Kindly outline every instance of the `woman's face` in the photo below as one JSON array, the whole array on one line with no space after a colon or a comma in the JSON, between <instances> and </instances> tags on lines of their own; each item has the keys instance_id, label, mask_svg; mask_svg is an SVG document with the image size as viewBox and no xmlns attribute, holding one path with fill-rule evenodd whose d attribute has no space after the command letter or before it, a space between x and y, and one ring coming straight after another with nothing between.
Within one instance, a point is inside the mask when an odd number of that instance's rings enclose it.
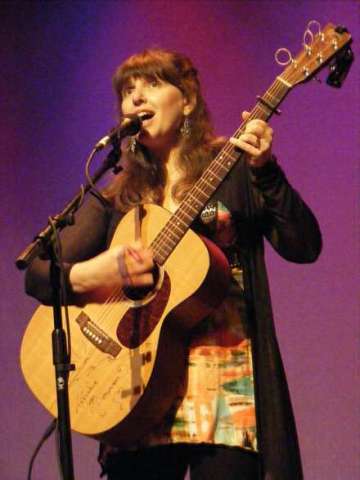
<instances>
[{"instance_id":1,"label":"woman's face","mask_svg":"<svg viewBox=\"0 0 360 480\"><path fill-rule=\"evenodd\" d=\"M123 87L121 108L124 115L129 114L147 115L142 122L142 128L137 138L140 143L144 145L149 149L155 151L170 148L176 145L178 141L179 130L182 124L184 116L189 108L188 103L182 92L175 86L162 80L155 78L150 79L144 78L133 78Z\"/></svg>"}]
</instances>

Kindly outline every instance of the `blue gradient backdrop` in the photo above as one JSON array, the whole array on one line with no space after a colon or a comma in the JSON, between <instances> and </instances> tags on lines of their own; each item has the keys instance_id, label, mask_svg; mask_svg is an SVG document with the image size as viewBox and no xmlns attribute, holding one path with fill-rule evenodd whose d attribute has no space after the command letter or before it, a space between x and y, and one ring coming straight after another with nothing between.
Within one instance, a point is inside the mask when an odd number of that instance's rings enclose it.
<instances>
[{"instance_id":1,"label":"blue gradient backdrop","mask_svg":"<svg viewBox=\"0 0 360 480\"><path fill-rule=\"evenodd\" d=\"M53 1L1 1L0 6L1 96L0 100L1 246L1 279L3 291L1 305L1 444L0 479L23 480L32 450L50 418L28 391L20 373L18 355L21 338L28 320L37 304L23 293L23 274L15 270L14 258L44 224L48 215L57 212L76 191L83 178L84 161L91 147L116 121L115 101L110 80L115 67L130 54L149 46L160 46L181 51L189 55L198 67L206 96L218 132L229 136L239 124L241 110L253 107L257 95L266 90L280 70L272 58L277 47L287 47L295 54L300 50L305 24L312 19L346 25L354 37L354 51L358 58L343 88L338 90L313 82L295 89L282 105L283 114L272 121L275 132L274 148L290 180L314 210L322 227L324 238L324 253L315 265L302 266L286 263L268 249L267 254L277 329L287 372L297 421L306 480L354 480L359 478L359 385L356 376L359 370L359 305L357 300L359 273L359 127L359 3L355 1L185 1ZM85 480L98 478L96 441L73 435L76 479ZM34 471L34 480L58 479L53 440L42 449Z\"/></svg>"}]
</instances>

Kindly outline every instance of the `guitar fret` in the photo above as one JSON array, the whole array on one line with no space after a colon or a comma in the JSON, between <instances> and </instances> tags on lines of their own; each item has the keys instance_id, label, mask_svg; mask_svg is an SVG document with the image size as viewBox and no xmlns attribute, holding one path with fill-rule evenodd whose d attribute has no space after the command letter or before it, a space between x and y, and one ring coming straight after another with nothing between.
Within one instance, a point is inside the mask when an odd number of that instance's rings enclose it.
<instances>
[{"instance_id":1,"label":"guitar fret","mask_svg":"<svg viewBox=\"0 0 360 480\"><path fill-rule=\"evenodd\" d=\"M226 164L223 168L224 168L224 172L223 177L224 179L229 172L233 166L236 162L233 160L228 160Z\"/></svg>"},{"instance_id":2,"label":"guitar fret","mask_svg":"<svg viewBox=\"0 0 360 480\"><path fill-rule=\"evenodd\" d=\"M190 222L191 223L195 216L197 212L197 208L194 208L195 206L188 203L184 206L184 210L183 211L187 213L189 218ZM191 197L193 196L192 195L189 191L189 196ZM188 214L187 210L190 210L190 214ZM195 197L193 197L193 198L197 198Z\"/></svg>"},{"instance_id":3,"label":"guitar fret","mask_svg":"<svg viewBox=\"0 0 360 480\"><path fill-rule=\"evenodd\" d=\"M205 202L208 198L208 195L203 190L200 186L200 184L196 183L194 186L194 190L196 190L204 199ZM193 194L192 196L196 199L194 200L198 201L198 197L197 199ZM200 200L201 202L201 197Z\"/></svg>"},{"instance_id":4,"label":"guitar fret","mask_svg":"<svg viewBox=\"0 0 360 480\"><path fill-rule=\"evenodd\" d=\"M166 238L165 237L162 241L162 242L158 247L157 251L159 251L160 250L163 255L165 251L166 256L169 252L168 251L169 244L166 240ZM171 249L172 251L172 248Z\"/></svg>"},{"instance_id":5,"label":"guitar fret","mask_svg":"<svg viewBox=\"0 0 360 480\"><path fill-rule=\"evenodd\" d=\"M220 173L221 179L222 180L223 180L225 176L228 172L228 168L224 165L223 164L219 164L219 168L218 172Z\"/></svg>"},{"instance_id":6,"label":"guitar fret","mask_svg":"<svg viewBox=\"0 0 360 480\"><path fill-rule=\"evenodd\" d=\"M237 155L235 156L234 157L235 151L233 147L232 150L224 152L222 159L226 160L227 164L231 164L232 162L237 160Z\"/></svg>"},{"instance_id":7,"label":"guitar fret","mask_svg":"<svg viewBox=\"0 0 360 480\"><path fill-rule=\"evenodd\" d=\"M171 219L168 224L164 229L162 233L163 233L163 236L166 236L168 231L174 232L174 230L177 230L177 235L178 237L182 235L188 226L188 224L180 219L181 218L177 218L175 222L175 219Z\"/></svg>"},{"instance_id":8,"label":"guitar fret","mask_svg":"<svg viewBox=\"0 0 360 480\"><path fill-rule=\"evenodd\" d=\"M205 176L204 178L202 178L203 183L204 183L209 187L210 187L212 190L214 186L213 185L211 182L212 182L211 178L210 177L208 182ZM214 173L213 176L215 176Z\"/></svg>"},{"instance_id":9,"label":"guitar fret","mask_svg":"<svg viewBox=\"0 0 360 480\"><path fill-rule=\"evenodd\" d=\"M168 255L173 249L174 248L167 243L163 243L161 248L163 249L161 250L165 250L165 254Z\"/></svg>"},{"instance_id":10,"label":"guitar fret","mask_svg":"<svg viewBox=\"0 0 360 480\"><path fill-rule=\"evenodd\" d=\"M292 85L280 76L279 77L278 75L277 80L283 83L288 89L292 88Z\"/></svg>"},{"instance_id":11,"label":"guitar fret","mask_svg":"<svg viewBox=\"0 0 360 480\"><path fill-rule=\"evenodd\" d=\"M275 94L271 94L268 90L266 93L265 91L264 97L264 99L266 95L267 96L273 98L278 101L279 100L277 96ZM270 103L271 105L271 102L267 100L269 104ZM275 107L275 106L272 105L272 107L276 108Z\"/></svg>"},{"instance_id":12,"label":"guitar fret","mask_svg":"<svg viewBox=\"0 0 360 480\"><path fill-rule=\"evenodd\" d=\"M191 190L189 193L189 196L196 202L193 205L197 206L197 204L200 200L201 203L201 198L198 197L201 196L202 196L206 198L206 196L202 189L198 187L197 183Z\"/></svg>"},{"instance_id":13,"label":"guitar fret","mask_svg":"<svg viewBox=\"0 0 360 480\"><path fill-rule=\"evenodd\" d=\"M187 206L184 206L182 209L181 214L184 218L185 215L186 219L182 218L183 221L186 225L187 228L189 224L190 224L193 218L192 217L186 210Z\"/></svg>"},{"instance_id":14,"label":"guitar fret","mask_svg":"<svg viewBox=\"0 0 360 480\"><path fill-rule=\"evenodd\" d=\"M181 219L177 211L176 216L172 217L162 231L158 235L152 243L152 247L156 255L160 251L158 250L164 248L164 243L168 238L168 234L174 234L174 229L177 229L176 238L173 237L175 243L179 243L178 242L184 234L189 224Z\"/></svg>"},{"instance_id":15,"label":"guitar fret","mask_svg":"<svg viewBox=\"0 0 360 480\"><path fill-rule=\"evenodd\" d=\"M168 256L169 255L163 255L160 250L155 251L154 249L154 257L156 264L161 266L162 265L164 264Z\"/></svg>"},{"instance_id":16,"label":"guitar fret","mask_svg":"<svg viewBox=\"0 0 360 480\"><path fill-rule=\"evenodd\" d=\"M178 221L174 221L169 223L169 226L171 226L171 229L175 229L176 230L181 234L182 234L184 230L180 228L179 223ZM182 223L183 227L187 227L187 224L183 222Z\"/></svg>"},{"instance_id":17,"label":"guitar fret","mask_svg":"<svg viewBox=\"0 0 360 480\"><path fill-rule=\"evenodd\" d=\"M220 180L221 182L222 178L218 176L216 172L213 170L209 170L209 172L208 172L211 176L215 177L219 182Z\"/></svg>"},{"instance_id":18,"label":"guitar fret","mask_svg":"<svg viewBox=\"0 0 360 480\"><path fill-rule=\"evenodd\" d=\"M169 245L169 243L173 243L178 239L174 238L173 233L170 229L165 236L166 244L164 245Z\"/></svg>"},{"instance_id":19,"label":"guitar fret","mask_svg":"<svg viewBox=\"0 0 360 480\"><path fill-rule=\"evenodd\" d=\"M201 189L207 198L208 198L210 194L211 194L213 189L213 185L208 183L209 182L204 181L204 179L202 179L199 181L199 185L198 188L202 188Z\"/></svg>"}]
</instances>

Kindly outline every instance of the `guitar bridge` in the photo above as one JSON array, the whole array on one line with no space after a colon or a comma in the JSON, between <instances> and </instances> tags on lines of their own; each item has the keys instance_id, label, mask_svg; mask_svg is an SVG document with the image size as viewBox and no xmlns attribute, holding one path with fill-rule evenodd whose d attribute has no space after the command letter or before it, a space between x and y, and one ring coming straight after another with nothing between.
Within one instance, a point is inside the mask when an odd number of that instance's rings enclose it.
<instances>
[{"instance_id":1,"label":"guitar bridge","mask_svg":"<svg viewBox=\"0 0 360 480\"><path fill-rule=\"evenodd\" d=\"M86 338L97 348L103 352L111 355L115 358L119 354L121 350L121 346L110 337L92 321L89 317L85 312L81 312L79 316L76 318L76 322L79 324L81 331Z\"/></svg>"}]
</instances>

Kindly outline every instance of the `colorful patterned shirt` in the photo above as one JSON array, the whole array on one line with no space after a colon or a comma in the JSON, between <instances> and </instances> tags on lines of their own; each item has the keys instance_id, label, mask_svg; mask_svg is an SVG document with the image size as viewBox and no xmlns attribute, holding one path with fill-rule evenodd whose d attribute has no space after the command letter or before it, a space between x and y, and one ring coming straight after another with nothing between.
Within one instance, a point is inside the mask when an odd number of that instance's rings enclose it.
<instances>
[{"instance_id":1,"label":"colorful patterned shirt","mask_svg":"<svg viewBox=\"0 0 360 480\"><path fill-rule=\"evenodd\" d=\"M179 396L163 422L141 441L139 445L144 446L174 443L207 443L241 447L253 450L257 450L254 389L252 356L244 297L242 270L236 262L232 266L232 283L227 297L215 313L202 321L192 334L189 349L187 382L185 395ZM222 203L218 202L207 206L200 218L208 230L207 235L226 251L235 243L236 237L230 213Z\"/></svg>"}]
</instances>

